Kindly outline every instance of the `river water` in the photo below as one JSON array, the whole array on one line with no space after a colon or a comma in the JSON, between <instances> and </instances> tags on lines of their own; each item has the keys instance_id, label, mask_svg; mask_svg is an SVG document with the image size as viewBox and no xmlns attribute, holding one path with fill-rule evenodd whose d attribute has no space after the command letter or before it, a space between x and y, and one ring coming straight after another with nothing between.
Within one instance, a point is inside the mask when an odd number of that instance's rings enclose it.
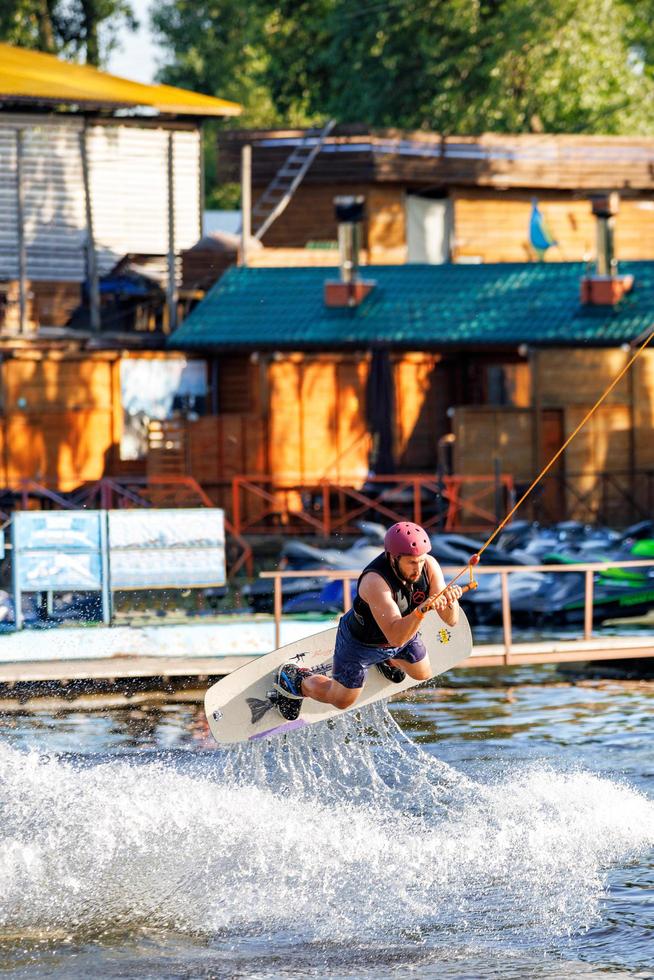
<instances>
[{"instance_id":1,"label":"river water","mask_svg":"<svg viewBox=\"0 0 654 980\"><path fill-rule=\"evenodd\" d=\"M566 683L552 668L527 668L509 674L451 672L447 687L422 688L410 699L379 707L279 739L227 751L214 748L199 705L173 703L108 711L3 715L0 743L0 973L16 977L237 978L325 977L516 978L654 978L654 683L613 681Z\"/></svg>"}]
</instances>

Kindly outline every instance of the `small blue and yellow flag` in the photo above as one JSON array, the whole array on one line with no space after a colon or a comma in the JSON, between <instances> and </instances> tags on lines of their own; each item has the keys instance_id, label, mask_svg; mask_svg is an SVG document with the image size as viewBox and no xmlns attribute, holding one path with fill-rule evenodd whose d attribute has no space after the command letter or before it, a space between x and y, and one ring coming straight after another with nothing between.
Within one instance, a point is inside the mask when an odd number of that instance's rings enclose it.
<instances>
[{"instance_id":1,"label":"small blue and yellow flag","mask_svg":"<svg viewBox=\"0 0 654 980\"><path fill-rule=\"evenodd\" d=\"M529 228L529 237L532 247L538 252L544 253L549 248L558 244L551 234L546 226L543 216L539 208L537 199L533 197Z\"/></svg>"}]
</instances>

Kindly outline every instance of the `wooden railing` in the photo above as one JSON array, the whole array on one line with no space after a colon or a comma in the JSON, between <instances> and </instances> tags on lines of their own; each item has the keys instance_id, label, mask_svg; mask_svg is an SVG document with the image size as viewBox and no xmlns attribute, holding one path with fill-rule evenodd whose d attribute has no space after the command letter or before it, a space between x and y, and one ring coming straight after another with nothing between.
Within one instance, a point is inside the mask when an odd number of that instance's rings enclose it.
<instances>
[{"instance_id":1,"label":"wooden railing","mask_svg":"<svg viewBox=\"0 0 654 980\"><path fill-rule=\"evenodd\" d=\"M595 575L607 570L620 568L637 569L654 568L654 560L635 560L631 561L609 561L601 563L580 563L564 565L500 566L475 567L475 575L499 575L501 584L501 606L503 639L501 660L505 665L514 662L543 662L539 660L524 659L537 644L514 643L513 636L509 583L509 575L520 573L545 572L560 574L583 573L585 581L584 600L583 633L574 643L582 640L588 642L593 639L593 604ZM300 571L269 571L260 573L260 577L273 580L275 635L275 648L280 646L283 597L282 585L283 579L302 578L323 578L328 581L341 581L343 585L343 612L347 611L351 605L349 582L357 579L362 570L341 570L307 569ZM577 659L610 659L626 656L636 656L633 652L626 655L616 638L612 638L616 649L613 653L610 649L602 657L588 657L581 649ZM651 637L645 653L638 647L638 656L654 656L654 637ZM569 644L556 642L564 655L560 659L571 660ZM462 568L442 567L447 580L459 573ZM651 586L654 593L654 578ZM467 581L463 577L460 582ZM544 652L539 650L535 654ZM549 659L556 660L555 656Z\"/></svg>"}]
</instances>

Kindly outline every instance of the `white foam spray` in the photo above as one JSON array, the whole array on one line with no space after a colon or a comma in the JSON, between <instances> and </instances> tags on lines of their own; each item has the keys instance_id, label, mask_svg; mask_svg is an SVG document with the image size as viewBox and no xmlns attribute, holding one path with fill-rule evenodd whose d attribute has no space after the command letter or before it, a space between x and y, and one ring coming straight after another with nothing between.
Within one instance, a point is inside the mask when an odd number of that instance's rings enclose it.
<instances>
[{"instance_id":1,"label":"white foam spray","mask_svg":"<svg viewBox=\"0 0 654 980\"><path fill-rule=\"evenodd\" d=\"M372 706L361 713L277 739L210 754L173 754L143 761L120 759L93 764L23 752L0 744L0 932L95 936L152 925L214 936L292 933L302 941L361 942L406 938L425 943L472 941L485 944L510 936L512 945L532 945L588 926L596 919L606 870L613 862L626 862L654 842L654 804L627 786L583 772L561 773L545 766L514 767L483 785L467 778L420 749L401 733L383 706Z\"/></svg>"}]
</instances>

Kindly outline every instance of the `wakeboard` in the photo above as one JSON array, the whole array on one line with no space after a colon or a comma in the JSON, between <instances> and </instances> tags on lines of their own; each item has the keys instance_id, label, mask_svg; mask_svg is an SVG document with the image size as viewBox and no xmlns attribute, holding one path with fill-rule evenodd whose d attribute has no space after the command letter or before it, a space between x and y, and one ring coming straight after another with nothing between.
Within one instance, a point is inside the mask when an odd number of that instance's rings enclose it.
<instances>
[{"instance_id":1,"label":"wakeboard","mask_svg":"<svg viewBox=\"0 0 654 980\"><path fill-rule=\"evenodd\" d=\"M399 684L388 680L374 667L370 668L360 697L349 709L342 709L307 698L303 699L299 715L294 721L285 719L278 708L275 684L280 666L287 662L295 663L312 671L330 676L337 629L332 628L284 646L232 672L209 688L205 696L205 711L212 734L218 743L238 743L274 736L339 716L344 710L351 711L376 701L390 698L422 683L407 676ZM470 628L464 612L460 610L457 626L448 626L433 609L426 614L421 624L420 632L429 656L433 678L458 664L469 656L473 646Z\"/></svg>"}]
</instances>

